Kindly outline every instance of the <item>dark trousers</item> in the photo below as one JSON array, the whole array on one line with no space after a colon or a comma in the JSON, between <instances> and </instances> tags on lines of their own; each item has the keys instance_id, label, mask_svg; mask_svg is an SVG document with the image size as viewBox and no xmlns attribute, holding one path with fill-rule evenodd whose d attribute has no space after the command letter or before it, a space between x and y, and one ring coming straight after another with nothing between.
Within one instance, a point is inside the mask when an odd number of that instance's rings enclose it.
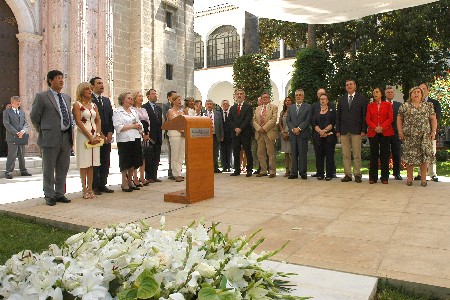
<instances>
[{"instance_id":1,"label":"dark trousers","mask_svg":"<svg viewBox=\"0 0 450 300\"><path fill-rule=\"evenodd\" d=\"M401 141L398 137L398 135L393 135L390 141L390 146L392 155L393 163L393 175L396 176L400 175L401 155Z\"/></svg>"},{"instance_id":2,"label":"dark trousers","mask_svg":"<svg viewBox=\"0 0 450 300\"><path fill-rule=\"evenodd\" d=\"M233 166L231 165L232 161L232 145L231 140L223 140L225 141L221 141L220 149L221 163L223 168L225 169L229 169Z\"/></svg>"},{"instance_id":3,"label":"dark trousers","mask_svg":"<svg viewBox=\"0 0 450 300\"><path fill-rule=\"evenodd\" d=\"M292 162L292 175L296 175L305 176L307 175L307 160L308 142L308 138L304 138L301 136L296 136L291 132L289 135L291 144Z\"/></svg>"},{"instance_id":4,"label":"dark trousers","mask_svg":"<svg viewBox=\"0 0 450 300\"><path fill-rule=\"evenodd\" d=\"M11 141L7 141L8 147L8 154L6 162L6 172L4 173L12 173L15 167L15 162L16 158L18 158L19 166L19 168L22 173L27 172L27 168L26 170L24 155L25 145L19 145L15 144Z\"/></svg>"},{"instance_id":5,"label":"dark trousers","mask_svg":"<svg viewBox=\"0 0 450 300\"><path fill-rule=\"evenodd\" d=\"M106 186L107 182L107 178L109 174L110 162L111 144L104 144L104 145L100 147L100 166L96 166L94 167L93 178L93 189L103 188Z\"/></svg>"},{"instance_id":6,"label":"dark trousers","mask_svg":"<svg viewBox=\"0 0 450 300\"><path fill-rule=\"evenodd\" d=\"M157 172L159 165L160 161L161 149L161 144L154 144L148 154L144 157L145 159L145 179L150 180L148 179L153 179L153 180L157 179Z\"/></svg>"},{"instance_id":7,"label":"dark trousers","mask_svg":"<svg viewBox=\"0 0 450 300\"><path fill-rule=\"evenodd\" d=\"M220 145L220 141L217 140L217 138L216 134L213 134L213 154L214 170L216 170L219 168L218 161Z\"/></svg>"},{"instance_id":8,"label":"dark trousers","mask_svg":"<svg viewBox=\"0 0 450 300\"><path fill-rule=\"evenodd\" d=\"M390 147L390 143L391 137L378 133L373 137L369 137L370 147L370 157L369 176L369 180L377 181L378 177L378 159L381 163L381 180L388 180L389 176L389 167Z\"/></svg>"},{"instance_id":9,"label":"dark trousers","mask_svg":"<svg viewBox=\"0 0 450 300\"><path fill-rule=\"evenodd\" d=\"M251 137L249 136L244 136L238 135L240 136L233 137L232 142L233 149L234 163L234 172L239 173L240 173L240 154L241 148L243 148L247 159L247 173L252 172L253 164L253 158L251 150Z\"/></svg>"},{"instance_id":10,"label":"dark trousers","mask_svg":"<svg viewBox=\"0 0 450 300\"><path fill-rule=\"evenodd\" d=\"M317 148L316 157L316 161L317 177L324 177L325 173L324 168L324 159L326 162L326 177L333 177L335 170L335 160L334 160L336 140L334 136L330 136L323 138L319 138L319 141L316 140Z\"/></svg>"}]
</instances>

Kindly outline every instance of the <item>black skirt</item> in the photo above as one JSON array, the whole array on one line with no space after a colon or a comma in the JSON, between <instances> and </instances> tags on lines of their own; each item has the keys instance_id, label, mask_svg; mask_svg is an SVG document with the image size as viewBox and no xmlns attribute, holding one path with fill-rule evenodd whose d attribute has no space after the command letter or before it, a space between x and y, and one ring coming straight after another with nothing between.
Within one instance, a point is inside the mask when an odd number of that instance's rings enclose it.
<instances>
[{"instance_id":1,"label":"black skirt","mask_svg":"<svg viewBox=\"0 0 450 300\"><path fill-rule=\"evenodd\" d=\"M119 142L117 143L119 159L119 167L121 172L131 168L138 169L142 164L142 152L141 141L138 137L135 141L123 142Z\"/></svg>"}]
</instances>

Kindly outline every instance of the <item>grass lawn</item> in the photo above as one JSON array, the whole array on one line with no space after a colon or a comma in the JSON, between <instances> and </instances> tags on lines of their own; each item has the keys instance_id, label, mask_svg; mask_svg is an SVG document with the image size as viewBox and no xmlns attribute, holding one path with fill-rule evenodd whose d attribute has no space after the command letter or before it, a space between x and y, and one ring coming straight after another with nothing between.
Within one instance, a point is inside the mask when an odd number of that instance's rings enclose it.
<instances>
[{"instance_id":1,"label":"grass lawn","mask_svg":"<svg viewBox=\"0 0 450 300\"><path fill-rule=\"evenodd\" d=\"M15 218L0 214L0 264L4 264L12 255L24 250L30 250L34 252L40 252L47 249L50 244L62 245L66 239L76 233L58 229L48 225L40 224L27 220L19 218Z\"/></svg>"}]
</instances>

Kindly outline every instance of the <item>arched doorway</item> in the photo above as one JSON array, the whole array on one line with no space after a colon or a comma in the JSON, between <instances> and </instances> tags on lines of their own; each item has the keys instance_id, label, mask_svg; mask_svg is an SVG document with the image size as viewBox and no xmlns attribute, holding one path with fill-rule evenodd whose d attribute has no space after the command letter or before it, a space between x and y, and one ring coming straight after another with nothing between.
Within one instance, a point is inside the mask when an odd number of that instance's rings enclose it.
<instances>
[{"instance_id":1,"label":"arched doorway","mask_svg":"<svg viewBox=\"0 0 450 300\"><path fill-rule=\"evenodd\" d=\"M233 96L234 91L233 86L230 82L222 81L223 82L218 82L213 85L210 89L208 93L208 99L209 99L213 100L215 104L221 105L222 100L229 100L231 105L232 104L234 103Z\"/></svg>"},{"instance_id":2,"label":"arched doorway","mask_svg":"<svg viewBox=\"0 0 450 300\"><path fill-rule=\"evenodd\" d=\"M19 45L16 36L18 32L18 25L13 13L9 6L5 0L0 0L0 69L0 106L1 118L6 105L12 96L19 95ZM7 156L7 146L5 140L5 129L1 121L0 132L0 156Z\"/></svg>"}]
</instances>

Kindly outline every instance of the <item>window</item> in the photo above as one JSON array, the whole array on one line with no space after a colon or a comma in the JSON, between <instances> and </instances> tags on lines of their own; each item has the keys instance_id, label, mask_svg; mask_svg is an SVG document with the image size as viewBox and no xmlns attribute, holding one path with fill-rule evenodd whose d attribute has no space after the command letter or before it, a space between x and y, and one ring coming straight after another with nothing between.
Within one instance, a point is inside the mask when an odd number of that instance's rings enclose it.
<instances>
[{"instance_id":1,"label":"window","mask_svg":"<svg viewBox=\"0 0 450 300\"><path fill-rule=\"evenodd\" d=\"M166 10L166 28L168 28L172 29L173 27L173 12Z\"/></svg>"},{"instance_id":2,"label":"window","mask_svg":"<svg viewBox=\"0 0 450 300\"><path fill-rule=\"evenodd\" d=\"M166 79L168 80L172 80L173 78L173 65L169 64L166 64Z\"/></svg>"},{"instance_id":3,"label":"window","mask_svg":"<svg viewBox=\"0 0 450 300\"><path fill-rule=\"evenodd\" d=\"M194 60L195 58L194 65L194 69L199 69L203 68L204 60L204 44L202 40L201 41L201 36L196 33L195 36L195 55Z\"/></svg>"},{"instance_id":4,"label":"window","mask_svg":"<svg viewBox=\"0 0 450 300\"><path fill-rule=\"evenodd\" d=\"M235 28L229 25L225 25L218 28L209 36L207 48L208 52L208 67L228 65L232 64L239 55L240 45L240 39Z\"/></svg>"}]
</instances>

